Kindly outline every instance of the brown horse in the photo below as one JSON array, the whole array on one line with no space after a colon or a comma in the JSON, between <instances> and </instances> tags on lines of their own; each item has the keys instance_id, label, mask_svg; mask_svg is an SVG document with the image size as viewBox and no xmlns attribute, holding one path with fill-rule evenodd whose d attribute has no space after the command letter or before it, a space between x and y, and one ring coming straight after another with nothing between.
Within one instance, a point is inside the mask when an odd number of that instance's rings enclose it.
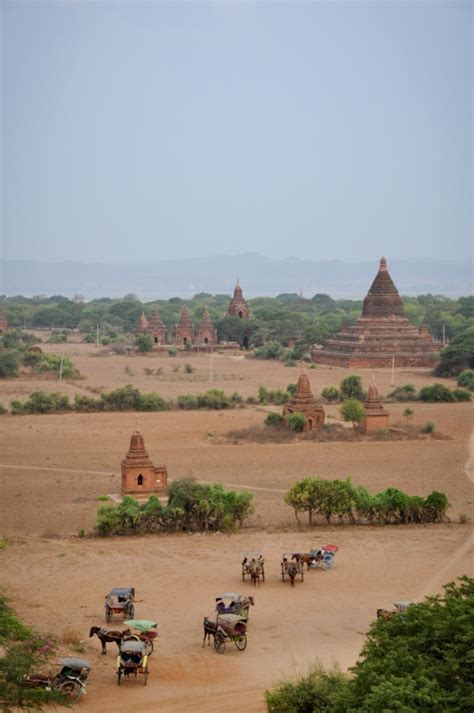
<instances>
[{"instance_id":1,"label":"brown horse","mask_svg":"<svg viewBox=\"0 0 474 713\"><path fill-rule=\"evenodd\" d=\"M260 580L262 573L262 569L260 563L256 559L252 559L248 564L248 573L250 577L251 583L254 587L260 587Z\"/></svg>"},{"instance_id":2,"label":"brown horse","mask_svg":"<svg viewBox=\"0 0 474 713\"><path fill-rule=\"evenodd\" d=\"M379 608L381 609L377 609L377 618L382 620L387 621L393 617L395 613L398 613L395 611L390 611L385 609Z\"/></svg>"},{"instance_id":3,"label":"brown horse","mask_svg":"<svg viewBox=\"0 0 474 713\"><path fill-rule=\"evenodd\" d=\"M98 637L102 645L102 655L106 655L106 643L110 643L115 642L119 649L123 641L123 637L130 635L131 631L128 629L122 631L114 630L108 630L100 627L91 627L89 636L91 637L95 635Z\"/></svg>"},{"instance_id":4,"label":"brown horse","mask_svg":"<svg viewBox=\"0 0 474 713\"><path fill-rule=\"evenodd\" d=\"M208 640L208 644L210 645L211 636L214 638L218 628L218 624L208 619L208 617L204 617L203 625L204 635L202 647L206 646L205 645L206 637Z\"/></svg>"},{"instance_id":5,"label":"brown horse","mask_svg":"<svg viewBox=\"0 0 474 713\"><path fill-rule=\"evenodd\" d=\"M287 574L290 580L291 587L295 587L295 580L297 573L301 574L302 582L304 575L303 564L298 561L291 561L284 557L281 566L281 570L282 582Z\"/></svg>"}]
</instances>

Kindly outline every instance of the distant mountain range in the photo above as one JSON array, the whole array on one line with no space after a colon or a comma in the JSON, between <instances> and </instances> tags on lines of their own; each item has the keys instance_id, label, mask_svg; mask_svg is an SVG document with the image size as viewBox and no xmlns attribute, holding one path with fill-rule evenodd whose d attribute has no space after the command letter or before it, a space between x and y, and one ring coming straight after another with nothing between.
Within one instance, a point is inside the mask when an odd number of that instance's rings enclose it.
<instances>
[{"instance_id":1,"label":"distant mountain range","mask_svg":"<svg viewBox=\"0 0 474 713\"><path fill-rule=\"evenodd\" d=\"M326 293L336 298L363 298L378 270L379 259L368 262L348 263L336 260L326 261L311 261L291 257L283 260L274 260L258 254L242 254L236 256L218 255L206 258L191 258L161 261L116 263L49 262L3 260L0 269L0 294L32 296L40 294L72 296L79 293L87 300L99 297L121 297L128 293L135 293L141 300L166 299L173 296L185 298L201 292L216 294L231 294L238 276L246 297L275 296L282 293L302 292L306 298L318 293ZM472 264L464 262L435 260L430 258L419 260L392 260L388 259L389 271L401 294L410 295L429 293L455 297L472 294L473 282Z\"/></svg>"}]
</instances>

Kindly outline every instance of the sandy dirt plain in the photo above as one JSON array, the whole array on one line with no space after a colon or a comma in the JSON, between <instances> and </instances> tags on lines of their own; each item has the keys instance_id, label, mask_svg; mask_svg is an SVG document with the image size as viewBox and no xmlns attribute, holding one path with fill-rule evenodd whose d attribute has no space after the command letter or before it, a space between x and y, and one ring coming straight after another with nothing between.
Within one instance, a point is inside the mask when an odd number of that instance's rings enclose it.
<instances>
[{"instance_id":1,"label":"sandy dirt plain","mask_svg":"<svg viewBox=\"0 0 474 713\"><path fill-rule=\"evenodd\" d=\"M344 668L355 663L368 627L378 607L390 607L395 599L415 600L443 590L441 585L465 573L473 574L473 527L459 524L460 514L472 515L474 466L469 447L473 411L471 404L414 405L414 423L434 422L447 439L394 442L258 445L232 445L223 441L228 430L262 422L266 414L258 407L219 412L178 412L138 415L149 454L156 463L166 462L170 478L189 476L253 491L256 508L247 528L236 534L186 535L105 540L76 538L80 528L92 530L100 495L119 491L120 465L137 419L135 413L0 417L0 534L9 539L9 546L0 553L1 583L20 616L43 632L52 632L61 640L78 631L93 667L87 694L77 707L85 713L213 711L264 711L264 690L283 678L303 672L316 657L328 665L335 660ZM323 526L297 528L292 511L283 502L283 495L295 480L309 475L348 477L374 491L393 485L410 493L424 495L434 489L445 491L451 503L451 525L409 527ZM85 378L68 383L25 377L0 383L0 402L26 397L34 388L92 395L95 389L109 389L130 383L168 398L209 389L210 358L202 355L122 357L98 356L95 347L75 343L46 349L68 353ZM151 664L149 685L131 679L118 689L115 677L115 645L109 645L107 657L101 657L98 639L87 639L90 626L103 624L103 595L113 586L136 586L138 600L136 616L158 620L160 637ZM241 582L240 563L245 550L260 548L265 553L267 581L254 593L256 604L251 610L247 651L239 653L232 644L221 657L211 648L202 649L202 616L213 614L214 597L222 591L250 592L249 586ZM277 389L297 380L298 369L227 355L213 356L213 386L247 396L256 395L259 385ZM279 575L282 552L331 542L340 545L333 571L310 571L292 591ZM315 394L353 371L320 367L307 371ZM426 370L404 370L395 372L395 385L413 383L417 388L435 381ZM382 394L390 391L390 370L376 370L375 378ZM392 421L401 420L405 405L389 405ZM183 374L186 361L194 366L194 374ZM337 418L337 407L328 406L327 416ZM370 382L370 371L360 371L366 385Z\"/></svg>"}]
</instances>

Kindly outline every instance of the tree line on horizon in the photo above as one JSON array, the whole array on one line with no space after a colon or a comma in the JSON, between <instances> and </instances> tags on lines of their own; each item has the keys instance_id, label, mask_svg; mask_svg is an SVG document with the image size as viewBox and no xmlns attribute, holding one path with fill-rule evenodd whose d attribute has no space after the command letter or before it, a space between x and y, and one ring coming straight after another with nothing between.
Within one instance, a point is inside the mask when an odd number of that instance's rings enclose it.
<instances>
[{"instance_id":1,"label":"tree line on horizon","mask_svg":"<svg viewBox=\"0 0 474 713\"><path fill-rule=\"evenodd\" d=\"M178 297L142 303L133 293L119 299L101 298L85 302L79 294L71 299L59 295L28 297L18 296L12 297L0 296L0 307L10 326L26 329L44 328L51 329L78 329L86 335L94 333L98 324L102 336L113 340L133 333L142 311L150 318L154 304L158 306L161 318L170 330L178 321L184 304L188 306L192 320L198 325L202 318L205 304L216 327L219 341L242 341L244 330L253 345L260 346L274 340L285 346L290 339L294 340L302 353L315 343L322 343L340 330L342 326L355 323L362 311L362 300L333 299L328 294L316 294L310 298L303 298L295 293L282 294L275 297L259 297L248 300L251 313L250 321L226 316L230 295L199 293L187 301ZM407 318L416 326L424 324L435 338L450 340L474 325L474 297L470 296L454 299L428 294L403 298Z\"/></svg>"}]
</instances>

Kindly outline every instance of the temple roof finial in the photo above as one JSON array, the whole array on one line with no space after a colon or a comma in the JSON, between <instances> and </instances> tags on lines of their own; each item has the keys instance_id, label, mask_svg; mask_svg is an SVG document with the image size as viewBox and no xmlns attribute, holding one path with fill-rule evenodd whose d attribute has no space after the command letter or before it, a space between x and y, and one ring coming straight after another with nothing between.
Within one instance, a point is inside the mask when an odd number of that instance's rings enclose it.
<instances>
[{"instance_id":1,"label":"temple roof finial","mask_svg":"<svg viewBox=\"0 0 474 713\"><path fill-rule=\"evenodd\" d=\"M380 260L380 266L379 270L382 271L387 271L387 261L385 257L383 255Z\"/></svg>"}]
</instances>

